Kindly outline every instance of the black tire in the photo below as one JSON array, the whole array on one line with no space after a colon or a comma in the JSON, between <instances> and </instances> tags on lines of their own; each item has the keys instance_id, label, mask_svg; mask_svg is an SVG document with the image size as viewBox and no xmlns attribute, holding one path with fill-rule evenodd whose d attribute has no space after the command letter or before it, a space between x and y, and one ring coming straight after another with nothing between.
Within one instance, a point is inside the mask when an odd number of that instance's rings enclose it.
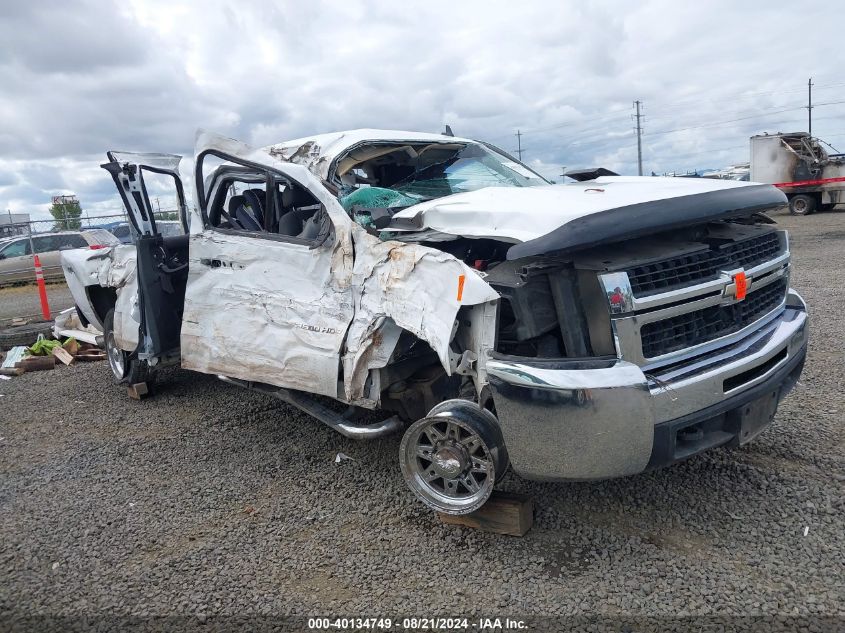
<instances>
[{"instance_id":1,"label":"black tire","mask_svg":"<svg viewBox=\"0 0 845 633\"><path fill-rule=\"evenodd\" d=\"M30 346L37 340L39 333L47 337L52 335L52 330L53 322L49 321L41 321L17 326L12 326L0 329L0 349L6 350L12 347L22 345Z\"/></svg>"},{"instance_id":2,"label":"black tire","mask_svg":"<svg viewBox=\"0 0 845 633\"><path fill-rule=\"evenodd\" d=\"M816 199L812 196L804 194L800 194L792 197L789 201L790 214L802 216L813 213L816 207Z\"/></svg>"},{"instance_id":3,"label":"black tire","mask_svg":"<svg viewBox=\"0 0 845 633\"><path fill-rule=\"evenodd\" d=\"M152 372L147 362L137 358L135 354L123 350L118 347L114 337L114 309L110 309L104 320L104 345L110 369L117 384L135 384L152 382Z\"/></svg>"},{"instance_id":4,"label":"black tire","mask_svg":"<svg viewBox=\"0 0 845 633\"><path fill-rule=\"evenodd\" d=\"M406 431L400 443L399 458L402 474L412 493L424 504L437 511L453 515L467 514L476 510L485 503L508 468L509 462L507 451L497 420L493 414L473 402L459 399L445 401L434 407L427 416L413 423Z\"/></svg>"},{"instance_id":5,"label":"black tire","mask_svg":"<svg viewBox=\"0 0 845 633\"><path fill-rule=\"evenodd\" d=\"M451 412L460 419L470 423L491 447L495 448L495 473L497 482L503 477L510 465L508 453L497 418L491 411L473 402L459 399L452 399L439 403L428 413L427 417L431 417L443 412Z\"/></svg>"}]
</instances>

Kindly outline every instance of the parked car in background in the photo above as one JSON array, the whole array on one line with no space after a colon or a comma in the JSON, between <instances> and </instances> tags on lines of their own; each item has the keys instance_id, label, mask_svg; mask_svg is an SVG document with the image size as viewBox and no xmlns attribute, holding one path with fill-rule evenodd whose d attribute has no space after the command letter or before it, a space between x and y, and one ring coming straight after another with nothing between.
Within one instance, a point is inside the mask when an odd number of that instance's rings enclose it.
<instances>
[{"instance_id":1,"label":"parked car in background","mask_svg":"<svg viewBox=\"0 0 845 633\"><path fill-rule=\"evenodd\" d=\"M121 244L135 244L135 238L128 222L122 222L104 227L114 235L119 240ZM156 223L160 234L164 237L172 237L185 234L180 222L176 221L167 221L157 220Z\"/></svg>"},{"instance_id":2,"label":"parked car in background","mask_svg":"<svg viewBox=\"0 0 845 633\"><path fill-rule=\"evenodd\" d=\"M45 280L58 280L63 279L60 257L62 251L80 248L102 248L121 244L112 234L103 229L92 229L92 230L49 233L7 239L0 242L0 286L13 283L35 281L33 247L38 255L43 269Z\"/></svg>"},{"instance_id":3,"label":"parked car in background","mask_svg":"<svg viewBox=\"0 0 845 633\"><path fill-rule=\"evenodd\" d=\"M109 231L119 240L121 244L133 244L133 238L129 224L125 222L122 223L118 223L108 228Z\"/></svg>"}]
</instances>

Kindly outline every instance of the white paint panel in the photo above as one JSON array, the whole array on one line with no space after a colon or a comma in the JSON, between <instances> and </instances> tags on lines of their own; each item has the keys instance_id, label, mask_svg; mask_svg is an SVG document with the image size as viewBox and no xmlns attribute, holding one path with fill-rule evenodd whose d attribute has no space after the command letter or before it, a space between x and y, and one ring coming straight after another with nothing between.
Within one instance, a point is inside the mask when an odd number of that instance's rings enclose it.
<instances>
[{"instance_id":1,"label":"white paint panel","mask_svg":"<svg viewBox=\"0 0 845 633\"><path fill-rule=\"evenodd\" d=\"M334 242L312 250L306 245L244 235L235 235L209 230L191 237L188 280L181 336L182 366L202 372L261 382L336 397L338 390L337 384L341 344L352 315L351 290L341 274L335 274L334 261L339 258L342 274L343 246Z\"/></svg>"},{"instance_id":2,"label":"white paint panel","mask_svg":"<svg viewBox=\"0 0 845 633\"><path fill-rule=\"evenodd\" d=\"M394 219L415 219L422 228L453 235L494 238L512 242L524 242L543 236L573 220L602 211L640 203L720 190L749 186L745 182L706 179L639 177L600 177L592 181L533 187L490 187L470 192L452 195L414 205L395 214Z\"/></svg>"}]
</instances>

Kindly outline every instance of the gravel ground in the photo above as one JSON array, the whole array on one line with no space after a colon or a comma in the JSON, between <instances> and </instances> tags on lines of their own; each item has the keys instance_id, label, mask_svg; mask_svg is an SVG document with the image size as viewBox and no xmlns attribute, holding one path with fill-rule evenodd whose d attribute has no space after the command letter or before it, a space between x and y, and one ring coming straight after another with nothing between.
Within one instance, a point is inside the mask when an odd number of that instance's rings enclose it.
<instances>
[{"instance_id":1,"label":"gravel ground","mask_svg":"<svg viewBox=\"0 0 845 633\"><path fill-rule=\"evenodd\" d=\"M30 317L41 318L41 306L38 290L35 284L12 286L0 288L0 327L17 317ZM62 282L60 283L48 283L46 287L50 309L53 315L64 309L75 306L69 288Z\"/></svg>"},{"instance_id":2,"label":"gravel ground","mask_svg":"<svg viewBox=\"0 0 845 633\"><path fill-rule=\"evenodd\" d=\"M508 475L502 487L531 494L536 506L535 527L523 538L503 537L445 525L413 498L401 478L397 460L399 437L367 444L347 440L282 403L194 373L172 369L152 400L135 402L111 382L104 362L26 375L0 385L0 614L255 614L410 615L490 614L721 615L827 615L845 618L845 528L845 444L843 430L843 312L845 213L824 213L803 218L777 217L791 231L795 265L793 284L811 304L813 322L809 358L801 383L782 405L774 424L747 448L718 449L671 468L626 479L598 483L540 484ZM335 464L338 451L355 458Z\"/></svg>"}]
</instances>

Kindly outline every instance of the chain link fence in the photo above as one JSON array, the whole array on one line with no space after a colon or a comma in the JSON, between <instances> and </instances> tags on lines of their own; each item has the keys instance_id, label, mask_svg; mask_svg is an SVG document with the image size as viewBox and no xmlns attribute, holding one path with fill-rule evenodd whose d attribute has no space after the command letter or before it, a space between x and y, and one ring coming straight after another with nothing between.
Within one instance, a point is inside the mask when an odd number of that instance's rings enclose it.
<instances>
[{"instance_id":1,"label":"chain link fence","mask_svg":"<svg viewBox=\"0 0 845 633\"><path fill-rule=\"evenodd\" d=\"M64 282L64 273L60 264L62 251L73 248L81 248L95 244L113 243L108 235L98 234L85 235L81 232L97 229L108 232L124 244L134 243L134 236L125 212L95 216L84 213L77 218L43 219L30 220L28 215L0 211L0 328L10 326L17 320L39 320L41 312L53 315L74 305L74 300ZM153 212L158 231L165 236L182 234L183 230L178 211L174 209ZM41 302L35 284L36 280L34 255L38 256L42 267L49 303Z\"/></svg>"},{"instance_id":2,"label":"chain link fence","mask_svg":"<svg viewBox=\"0 0 845 633\"><path fill-rule=\"evenodd\" d=\"M94 229L104 229L110 231L123 242L131 242L131 233L130 226L126 213L91 216L84 214L80 217L70 218L23 220L20 214L9 214L0 214L0 240L4 241L10 238L38 236L51 233L68 232L76 232ZM180 225L179 213L176 209L156 211L153 215L157 223ZM182 232L180 227L178 233Z\"/></svg>"}]
</instances>

